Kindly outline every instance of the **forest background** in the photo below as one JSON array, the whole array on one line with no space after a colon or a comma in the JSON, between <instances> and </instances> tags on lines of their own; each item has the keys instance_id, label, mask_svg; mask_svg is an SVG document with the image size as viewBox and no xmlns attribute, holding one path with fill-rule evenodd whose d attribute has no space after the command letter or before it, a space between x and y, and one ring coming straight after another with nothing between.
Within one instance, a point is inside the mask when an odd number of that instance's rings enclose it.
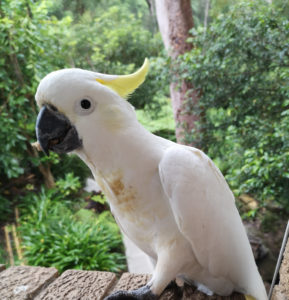
<instances>
[{"instance_id":1,"label":"forest background","mask_svg":"<svg viewBox=\"0 0 289 300\"><path fill-rule=\"evenodd\" d=\"M62 0L58 1L2 0L0 4L0 238L0 263L54 266L61 271L71 268L120 272L126 269L125 257L120 234L102 194L85 191L85 180L92 175L85 165L74 156L52 154L48 157L36 151L30 144L35 141L35 122L38 110L35 105L34 96L38 83L48 73L59 68L76 67L111 74L128 74L140 67L147 56L150 61L150 71L146 81L128 100L135 106L139 121L152 132L175 141L175 126L171 104L169 82L188 82L198 97L198 103L191 101L189 91L182 108L187 113L193 112L199 116L194 128L186 131L182 142L195 145L203 150L214 160L225 176L236 197L236 202L243 219L256 227L258 232L280 236L289 211L289 23L289 3L285 0L262 1L198 0L191 1L194 25L187 43L192 43L190 50L173 60L166 54L158 27L155 12L150 5L152 1L138 0Z\"/></svg>"}]
</instances>

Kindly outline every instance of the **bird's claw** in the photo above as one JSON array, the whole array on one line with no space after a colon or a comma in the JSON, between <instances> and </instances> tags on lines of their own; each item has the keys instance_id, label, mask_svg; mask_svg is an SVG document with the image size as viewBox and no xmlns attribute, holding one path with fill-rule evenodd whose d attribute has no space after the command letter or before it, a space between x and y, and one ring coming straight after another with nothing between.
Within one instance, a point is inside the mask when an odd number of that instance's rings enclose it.
<instances>
[{"instance_id":1,"label":"bird's claw","mask_svg":"<svg viewBox=\"0 0 289 300\"><path fill-rule=\"evenodd\" d=\"M154 300L158 299L158 297L152 293L149 287L150 286L145 286L141 288L136 290L130 291L118 291L104 298L104 300Z\"/></svg>"}]
</instances>

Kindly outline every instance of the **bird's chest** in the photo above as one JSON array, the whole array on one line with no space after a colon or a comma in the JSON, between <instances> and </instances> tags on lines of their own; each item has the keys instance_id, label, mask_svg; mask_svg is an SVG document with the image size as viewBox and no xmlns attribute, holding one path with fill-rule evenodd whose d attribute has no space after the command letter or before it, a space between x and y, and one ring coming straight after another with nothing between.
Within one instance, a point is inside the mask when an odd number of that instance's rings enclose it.
<instances>
[{"instance_id":1,"label":"bird's chest","mask_svg":"<svg viewBox=\"0 0 289 300\"><path fill-rule=\"evenodd\" d=\"M141 207L140 204L140 196L141 198L140 192L138 188L135 184L128 182L121 171L117 171L110 174L104 177L104 180L106 184L106 193L113 211L115 211L120 219L125 218L131 221L135 221L136 216Z\"/></svg>"},{"instance_id":2,"label":"bird's chest","mask_svg":"<svg viewBox=\"0 0 289 300\"><path fill-rule=\"evenodd\" d=\"M150 249L144 249L144 245L153 244L157 238L158 240L158 234L165 236L165 234L161 231L168 232L168 224L170 224L171 213L163 201L165 201L160 182L157 174L134 174L134 176L130 176L118 170L104 175L100 178L97 179L107 197L116 220L123 232L127 234L132 240L147 252L151 252Z\"/></svg>"},{"instance_id":3,"label":"bird's chest","mask_svg":"<svg viewBox=\"0 0 289 300\"><path fill-rule=\"evenodd\" d=\"M145 195L141 186L137 181L126 174L125 174L120 170L112 171L97 177L96 179L100 185L104 193L108 199L109 203L114 214L122 223L127 222L131 222L135 224L142 222L144 215L146 220L151 217L150 215L145 213L147 210L146 203L144 199Z\"/></svg>"}]
</instances>

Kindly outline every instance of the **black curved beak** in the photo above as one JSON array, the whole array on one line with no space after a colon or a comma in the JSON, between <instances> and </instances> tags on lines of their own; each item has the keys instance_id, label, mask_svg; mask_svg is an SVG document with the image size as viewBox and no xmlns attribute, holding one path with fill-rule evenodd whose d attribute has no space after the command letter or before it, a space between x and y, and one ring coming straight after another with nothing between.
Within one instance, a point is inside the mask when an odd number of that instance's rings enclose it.
<instances>
[{"instance_id":1,"label":"black curved beak","mask_svg":"<svg viewBox=\"0 0 289 300\"><path fill-rule=\"evenodd\" d=\"M82 146L82 142L79 138L78 134L75 127L74 127L66 116L58 111L55 107L48 105L44 105L41 109L37 117L36 126L36 133L37 139L42 149L46 155L49 155L49 150L53 151L57 153L67 153L72 151Z\"/></svg>"}]
</instances>

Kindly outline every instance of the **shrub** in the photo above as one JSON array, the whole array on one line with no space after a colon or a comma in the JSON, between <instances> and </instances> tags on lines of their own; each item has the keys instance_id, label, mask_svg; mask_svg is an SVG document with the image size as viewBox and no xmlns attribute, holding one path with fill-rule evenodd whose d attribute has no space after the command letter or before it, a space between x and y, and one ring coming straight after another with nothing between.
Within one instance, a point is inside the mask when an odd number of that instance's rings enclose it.
<instances>
[{"instance_id":1,"label":"shrub","mask_svg":"<svg viewBox=\"0 0 289 300\"><path fill-rule=\"evenodd\" d=\"M125 258L123 254L123 248L120 233L109 212L105 212L97 217L93 212L82 209L78 211L80 200L75 197L75 188L77 185L77 178L74 177L74 185L69 186L62 180L57 183L60 189L53 189L47 190L43 188L39 194L26 196L24 200L26 209L23 210L23 215L21 219L20 230L25 260L30 265L44 266L49 267L54 266L61 272L67 269L100 270L115 272L119 272L125 269ZM65 187L65 195L61 192L61 187ZM71 179L65 182L71 182Z\"/></svg>"},{"instance_id":2,"label":"shrub","mask_svg":"<svg viewBox=\"0 0 289 300\"><path fill-rule=\"evenodd\" d=\"M65 18L59 21L54 18L47 16L47 7L50 1L43 1L5 0L1 2L0 27L0 116L0 138L1 142L0 157L0 197L2 203L0 209L0 222L7 221L7 213L11 211L12 205L18 202L20 194L32 192L25 187L31 182L26 178L33 178L33 185L44 179L41 175L40 164L42 169L49 170L49 165L53 162L49 159L44 159L42 154L38 155L34 153L30 144L35 141L35 122L37 114L34 97L35 91L40 78L56 68L65 67L65 51L60 43L65 33L65 28L69 26L71 19Z\"/></svg>"},{"instance_id":3,"label":"shrub","mask_svg":"<svg viewBox=\"0 0 289 300\"><path fill-rule=\"evenodd\" d=\"M192 82L199 93L200 100L198 106L193 108L200 112L201 120L198 125L198 132L188 134L188 140L197 142L219 165L236 193L248 193L257 196L263 206L277 204L289 211L288 194L289 188L289 143L289 88L288 84L289 72L289 23L273 5L269 5L264 1L246 1L236 6L225 16L221 15L205 32L201 30L194 32L195 36L192 40L195 46L193 50L182 57L180 61L183 78ZM191 105L189 98L187 104Z\"/></svg>"}]
</instances>

